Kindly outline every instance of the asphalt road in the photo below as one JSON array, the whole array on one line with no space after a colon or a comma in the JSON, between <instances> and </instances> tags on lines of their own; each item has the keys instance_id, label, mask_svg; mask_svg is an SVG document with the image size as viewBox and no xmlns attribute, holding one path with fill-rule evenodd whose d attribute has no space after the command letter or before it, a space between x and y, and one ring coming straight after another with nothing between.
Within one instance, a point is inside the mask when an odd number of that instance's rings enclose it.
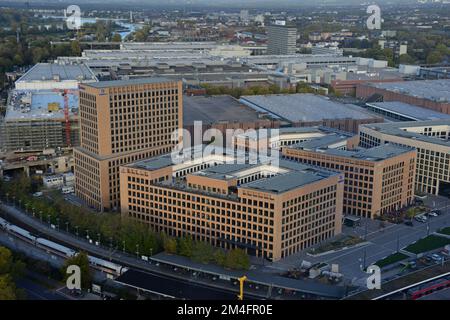
<instances>
[{"instance_id":1,"label":"asphalt road","mask_svg":"<svg viewBox=\"0 0 450 320\"><path fill-rule=\"evenodd\" d=\"M447 203L436 200L436 209L441 209L444 213L440 216L429 219L429 231L427 230L428 223L421 223L413 220L413 227L402 224L388 224L384 229L376 228L372 225L367 235L368 244L358 247L324 255L319 257L313 257L309 256L304 252L279 262L273 264L273 267L277 267L282 268L299 266L303 259L312 263L321 262L339 265L339 271L344 274L345 278L352 280L355 285L365 286L367 275L361 268L364 263L367 266L397 251L397 248L402 248L446 226L450 226L450 212L445 212ZM356 228L352 233L360 235L366 233L364 224ZM393 274L388 273L381 276L384 278L389 277ZM371 223L380 223L374 221Z\"/></svg>"},{"instance_id":2,"label":"asphalt road","mask_svg":"<svg viewBox=\"0 0 450 320\"><path fill-rule=\"evenodd\" d=\"M213 288L199 284L194 283L187 281L175 280L172 278L152 274L134 270L130 270L121 276L116 280L122 283L126 283L131 286L145 289L157 293L163 293L166 295L176 298L183 298L191 300L217 300L221 299L226 300L236 300L237 294L217 288ZM245 295L246 299L256 299L250 295Z\"/></svg>"},{"instance_id":3,"label":"asphalt road","mask_svg":"<svg viewBox=\"0 0 450 320\"><path fill-rule=\"evenodd\" d=\"M17 286L25 291L27 296L27 300L67 300L65 297L59 294L55 291L49 289L31 280L23 278L16 281Z\"/></svg>"},{"instance_id":4,"label":"asphalt road","mask_svg":"<svg viewBox=\"0 0 450 320\"><path fill-rule=\"evenodd\" d=\"M143 261L117 251L112 252L108 249L90 244L81 238L77 238L71 235L54 230L42 225L40 222L35 220L31 217L24 214L15 208L13 208L15 221L11 218L13 214L9 213L7 219L15 223L19 220L23 222L22 224L31 225L34 230L30 230L36 234L45 232L55 237L49 240L55 239L60 243L68 246L72 248L80 248L90 254L117 262L137 270L143 270L152 274L153 279L159 279L159 292L164 293L170 296L172 294L166 292L171 292L166 283L169 279L173 281L173 287L180 286L185 290L181 292L187 295L179 298L194 299L201 291L204 298L215 297L214 299L227 299L236 300L236 293L237 288L233 286L228 288L221 287L216 284L211 284L207 283L203 284L185 279L182 275L178 275L167 274L167 271L153 264Z\"/></svg>"}]
</instances>

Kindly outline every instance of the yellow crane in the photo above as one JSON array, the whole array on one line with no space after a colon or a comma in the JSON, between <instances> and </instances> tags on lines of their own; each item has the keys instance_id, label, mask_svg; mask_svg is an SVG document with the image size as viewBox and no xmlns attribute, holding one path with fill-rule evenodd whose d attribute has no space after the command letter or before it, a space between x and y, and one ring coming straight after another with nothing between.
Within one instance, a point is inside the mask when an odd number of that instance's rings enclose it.
<instances>
[{"instance_id":1,"label":"yellow crane","mask_svg":"<svg viewBox=\"0 0 450 320\"><path fill-rule=\"evenodd\" d=\"M244 296L244 283L247 279L247 277L245 276L241 276L243 277L238 278L238 280L240 284L240 294L238 296L238 300L243 300Z\"/></svg>"}]
</instances>

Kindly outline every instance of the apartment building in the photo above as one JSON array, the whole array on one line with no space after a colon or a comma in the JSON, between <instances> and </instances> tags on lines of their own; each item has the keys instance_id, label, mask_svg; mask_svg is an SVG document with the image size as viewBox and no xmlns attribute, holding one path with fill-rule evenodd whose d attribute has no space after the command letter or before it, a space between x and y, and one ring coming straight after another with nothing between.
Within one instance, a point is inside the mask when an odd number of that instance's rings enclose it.
<instances>
[{"instance_id":1,"label":"apartment building","mask_svg":"<svg viewBox=\"0 0 450 320\"><path fill-rule=\"evenodd\" d=\"M307 164L341 172L345 175L344 184L343 213L353 215L372 218L397 210L412 203L414 195L414 183L416 159L416 151L411 148L406 148L387 144L369 149L351 150L345 150L327 147L318 139L283 148L282 153L285 158Z\"/></svg>"},{"instance_id":2,"label":"apartment building","mask_svg":"<svg viewBox=\"0 0 450 320\"><path fill-rule=\"evenodd\" d=\"M76 194L91 207L101 211L115 210L120 208L120 201L119 166L132 162L170 152L177 140L181 141L182 115L182 82L168 80L163 78L143 78L133 80L107 81L80 85L80 126L81 138L80 147L74 149L76 185ZM179 136L174 139L173 134L179 128Z\"/></svg>"},{"instance_id":3,"label":"apartment building","mask_svg":"<svg viewBox=\"0 0 450 320\"><path fill-rule=\"evenodd\" d=\"M450 160L450 120L434 120L430 121L418 121L389 123L366 125L360 126L360 142L363 147L370 147L382 145L388 143L403 146L413 147L417 149L417 156L415 182L415 186L416 190L424 193L449 196L450 192L450 172L449 168Z\"/></svg>"},{"instance_id":4,"label":"apartment building","mask_svg":"<svg viewBox=\"0 0 450 320\"><path fill-rule=\"evenodd\" d=\"M268 40L267 55L290 55L296 53L296 49L297 29L295 26L286 25L285 21L281 21L267 27L268 36Z\"/></svg>"},{"instance_id":5,"label":"apartment building","mask_svg":"<svg viewBox=\"0 0 450 320\"><path fill-rule=\"evenodd\" d=\"M281 160L278 166L270 163L240 164L232 157L221 154L186 158L174 164L170 155L166 155L121 166L120 171L121 195L121 214L147 224L154 230L176 237L189 235L198 241L204 241L223 249L244 248L249 254L273 260L279 260L341 233L343 183L341 174L289 161Z\"/></svg>"}]
</instances>

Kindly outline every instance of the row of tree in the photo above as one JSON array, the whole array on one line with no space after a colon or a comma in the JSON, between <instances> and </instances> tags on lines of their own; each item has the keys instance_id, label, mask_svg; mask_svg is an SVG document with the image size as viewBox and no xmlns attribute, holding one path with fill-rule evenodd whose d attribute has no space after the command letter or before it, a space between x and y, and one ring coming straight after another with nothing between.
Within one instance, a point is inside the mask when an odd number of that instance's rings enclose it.
<instances>
[{"instance_id":1,"label":"row of tree","mask_svg":"<svg viewBox=\"0 0 450 320\"><path fill-rule=\"evenodd\" d=\"M177 248L179 240L169 237L163 233L154 232L146 225L124 217L119 214L103 214L90 211L86 208L73 205L64 200L64 198L56 194L52 196L52 200L45 198L38 198L30 195L39 189L39 183L23 175L8 182L0 181L0 195L7 200L21 206L30 214L63 230L67 230L81 237L88 237L104 245L113 247L133 254L152 255L165 250L172 253L178 253ZM228 262L219 264L233 269L246 268L247 264L241 262L241 256L246 256L245 251L233 250L227 253L223 252L217 255L224 254ZM196 260L212 252L212 248L208 250L200 250L210 246L204 243L193 243L192 248L193 255L189 255L183 250L183 254ZM201 262L216 262L212 259L207 260L201 258ZM233 262L234 257L240 258Z\"/></svg>"},{"instance_id":2,"label":"row of tree","mask_svg":"<svg viewBox=\"0 0 450 320\"><path fill-rule=\"evenodd\" d=\"M225 252L223 249L215 248L206 242L194 241L191 237L187 236L188 237L182 237L177 239L169 237L164 237L163 242L164 250L169 253L176 254L183 256L188 257L194 261L206 264L213 263L226 268L242 270L248 270L250 266L250 261L248 256L244 250L240 249L232 249Z\"/></svg>"},{"instance_id":3,"label":"row of tree","mask_svg":"<svg viewBox=\"0 0 450 320\"><path fill-rule=\"evenodd\" d=\"M11 251L4 247L0 246L0 301L5 300L12 300L23 299L25 298L25 294L23 290L17 288L15 282L19 277L23 275L25 268L25 264L19 260L15 259Z\"/></svg>"},{"instance_id":4,"label":"row of tree","mask_svg":"<svg viewBox=\"0 0 450 320\"><path fill-rule=\"evenodd\" d=\"M216 86L208 84L202 84L202 87L206 89L206 95L230 95L238 99L242 96L253 95L283 94L308 93L314 93L323 94L326 92L323 90L318 90L311 87L305 83L299 83L294 87L286 88L282 89L277 85L274 84L269 86L265 86L261 85L257 86L252 86L244 88L238 87L232 88L224 86Z\"/></svg>"}]
</instances>

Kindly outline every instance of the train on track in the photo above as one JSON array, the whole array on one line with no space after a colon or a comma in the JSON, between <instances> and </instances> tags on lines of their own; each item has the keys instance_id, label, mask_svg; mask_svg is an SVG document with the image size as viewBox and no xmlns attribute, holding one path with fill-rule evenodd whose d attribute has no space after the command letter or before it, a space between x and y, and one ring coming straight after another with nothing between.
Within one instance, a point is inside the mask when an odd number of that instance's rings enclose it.
<instances>
[{"instance_id":1,"label":"train on track","mask_svg":"<svg viewBox=\"0 0 450 320\"><path fill-rule=\"evenodd\" d=\"M21 239L49 252L50 253L63 258L69 258L77 255L78 252L61 244L39 237L34 236L33 234L26 230L10 223L4 219L0 217L0 228L5 230L16 237ZM128 270L128 268L110 261L89 255L88 257L91 267L95 269L103 272L110 276L115 277L119 276Z\"/></svg>"}]
</instances>

